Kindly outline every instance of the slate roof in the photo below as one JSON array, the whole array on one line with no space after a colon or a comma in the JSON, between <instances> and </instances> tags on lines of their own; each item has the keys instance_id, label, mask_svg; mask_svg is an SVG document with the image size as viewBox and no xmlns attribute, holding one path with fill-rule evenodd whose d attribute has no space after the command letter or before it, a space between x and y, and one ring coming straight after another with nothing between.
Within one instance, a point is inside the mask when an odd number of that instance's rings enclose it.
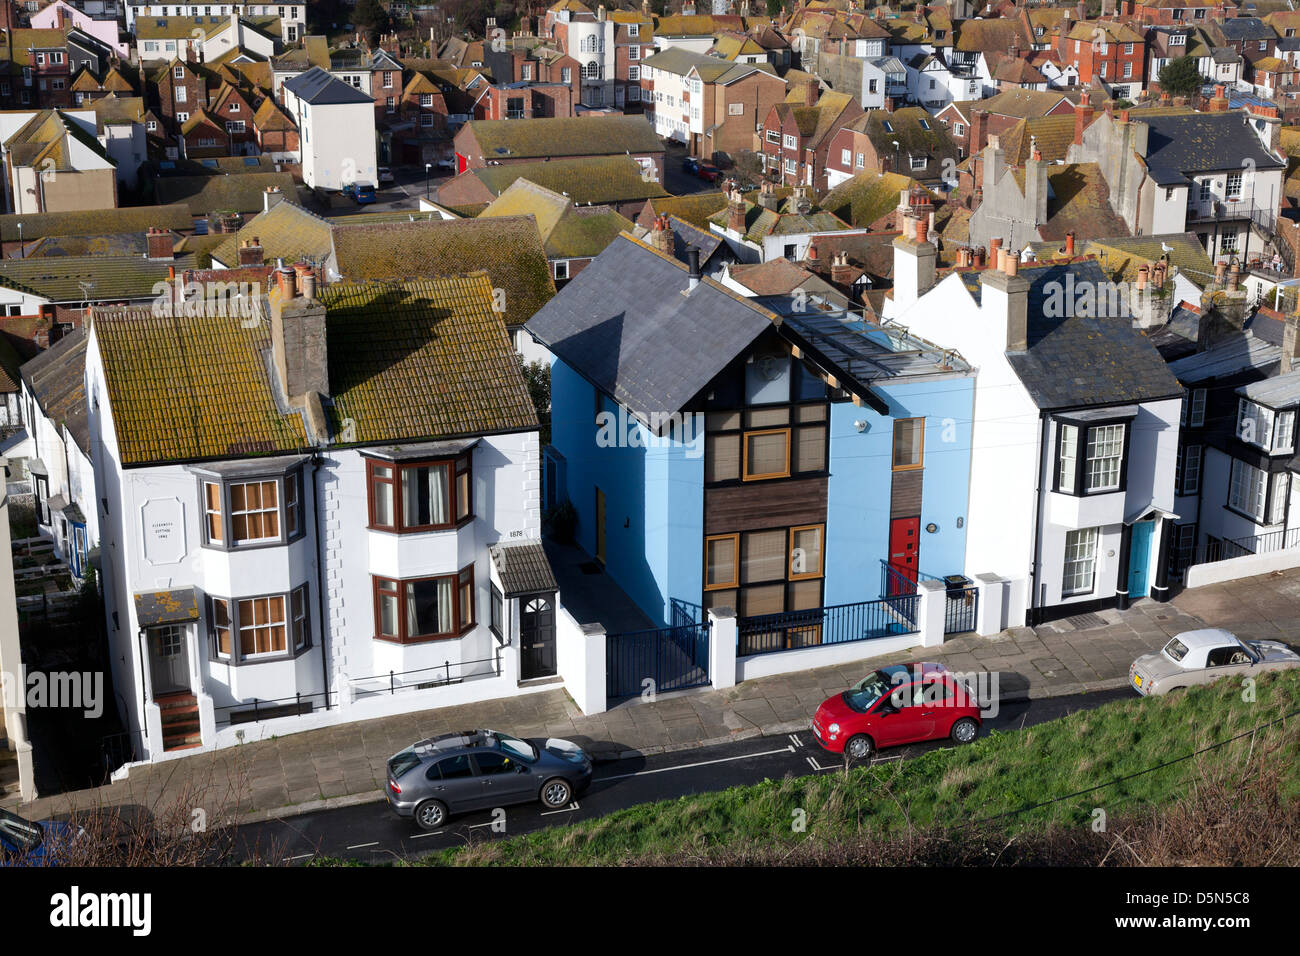
<instances>
[{"instance_id":1,"label":"slate roof","mask_svg":"<svg viewBox=\"0 0 1300 956\"><path fill-rule=\"evenodd\" d=\"M398 280L458 274L471 270L486 270L494 286L505 290L505 325L517 328L555 295L555 285L535 222L526 216L493 219L431 220L352 225L341 223L333 228L334 263L343 281L351 282L375 279Z\"/></svg>"},{"instance_id":2,"label":"slate roof","mask_svg":"<svg viewBox=\"0 0 1300 956\"><path fill-rule=\"evenodd\" d=\"M1300 401L1300 371L1294 371L1284 375L1279 375L1238 387L1235 393L1274 409L1280 409L1294 405Z\"/></svg>"},{"instance_id":3,"label":"slate roof","mask_svg":"<svg viewBox=\"0 0 1300 956\"><path fill-rule=\"evenodd\" d=\"M52 346L34 357L22 366L20 374L41 410L55 426L66 425L72 438L83 452L90 455L90 439L87 400L84 381L87 335L83 329L77 327Z\"/></svg>"},{"instance_id":4,"label":"slate roof","mask_svg":"<svg viewBox=\"0 0 1300 956\"><path fill-rule=\"evenodd\" d=\"M1281 169L1284 165L1266 151L1251 127L1247 115L1239 112L1150 116L1141 120L1150 127L1145 158L1151 176L1160 185L1187 183L1186 173L1223 170L1241 170L1249 161L1258 169Z\"/></svg>"},{"instance_id":5,"label":"slate roof","mask_svg":"<svg viewBox=\"0 0 1300 956\"><path fill-rule=\"evenodd\" d=\"M1182 389L1161 356L1146 338L1131 326L1131 317L1120 315L1050 317L1044 314L1045 303L1055 289L1069 289L1066 277L1072 272L1076 289L1090 282L1097 288L1109 280L1095 260L1067 264L1022 264L1018 273L1030 283L1028 310L1028 349L1023 352L1007 352L1008 361L1039 409L1104 406L1179 397ZM979 269L961 273L963 283L978 302L981 296ZM1102 302L1098 311L1105 312L1109 303Z\"/></svg>"},{"instance_id":6,"label":"slate roof","mask_svg":"<svg viewBox=\"0 0 1300 956\"><path fill-rule=\"evenodd\" d=\"M154 183L155 195L159 204L185 203L194 217L204 217L216 211L232 210L242 213L261 211L264 207L263 195L267 187L278 186L286 199L298 196L298 188L292 174L288 172L159 177Z\"/></svg>"},{"instance_id":7,"label":"slate roof","mask_svg":"<svg viewBox=\"0 0 1300 956\"><path fill-rule=\"evenodd\" d=\"M680 294L688 285L686 265L625 234L618 238L567 285L562 295L555 298L529 320L525 327L555 355L597 387L645 420L651 412L680 412L733 359L773 325L774 315L705 277L688 296Z\"/></svg>"},{"instance_id":8,"label":"slate roof","mask_svg":"<svg viewBox=\"0 0 1300 956\"><path fill-rule=\"evenodd\" d=\"M544 118L521 120L473 120L466 126L478 143L486 160L499 157L543 159L550 156L607 155L623 154L662 153L664 149L651 124L641 115L609 115L603 116L567 118Z\"/></svg>"},{"instance_id":9,"label":"slate roof","mask_svg":"<svg viewBox=\"0 0 1300 956\"><path fill-rule=\"evenodd\" d=\"M314 105L333 105L340 104L373 103L373 97L355 88L318 66L314 66L304 72L284 81L283 86L292 92L297 98Z\"/></svg>"},{"instance_id":10,"label":"slate roof","mask_svg":"<svg viewBox=\"0 0 1300 956\"><path fill-rule=\"evenodd\" d=\"M501 581L503 597L510 598L528 594L554 591L558 588L553 571L540 540L529 540L521 542L503 543L494 546L489 550Z\"/></svg>"},{"instance_id":11,"label":"slate roof","mask_svg":"<svg viewBox=\"0 0 1300 956\"><path fill-rule=\"evenodd\" d=\"M500 316L492 310L492 284L484 272L404 283L367 283L327 286L319 294L327 309L329 381L332 401L327 408L333 435L341 434L344 420L350 419L356 445L419 441L536 428L537 418ZM94 319L122 462L127 466L285 454L304 450L308 441L301 416L277 406L266 354L270 346L269 321L249 327L241 316L156 316L146 309L97 310Z\"/></svg>"}]
</instances>

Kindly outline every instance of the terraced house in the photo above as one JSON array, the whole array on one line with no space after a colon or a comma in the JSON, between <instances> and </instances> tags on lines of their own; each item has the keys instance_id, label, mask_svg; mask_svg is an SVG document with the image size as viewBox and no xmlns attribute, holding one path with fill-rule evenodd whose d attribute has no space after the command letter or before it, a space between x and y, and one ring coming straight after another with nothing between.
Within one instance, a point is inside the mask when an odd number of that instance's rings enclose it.
<instances>
[{"instance_id":1,"label":"terraced house","mask_svg":"<svg viewBox=\"0 0 1300 956\"><path fill-rule=\"evenodd\" d=\"M123 719L131 730L135 758L156 759L181 749L214 747L331 722L514 694L531 690L519 682L555 674L554 656L520 654L519 626L534 630L555 598L543 559L525 622L511 573L521 562L538 572L538 423L484 272L404 283L355 283L321 288L311 266L279 270L260 323L217 310L179 320L142 310L99 310L89 332L86 364L91 433L96 456L109 635Z\"/></svg>"}]
</instances>

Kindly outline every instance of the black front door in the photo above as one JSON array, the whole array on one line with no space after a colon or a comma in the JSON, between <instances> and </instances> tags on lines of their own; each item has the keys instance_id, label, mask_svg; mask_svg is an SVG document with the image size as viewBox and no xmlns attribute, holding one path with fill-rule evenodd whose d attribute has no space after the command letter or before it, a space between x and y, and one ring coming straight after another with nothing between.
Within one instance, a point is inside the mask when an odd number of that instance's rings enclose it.
<instances>
[{"instance_id":1,"label":"black front door","mask_svg":"<svg viewBox=\"0 0 1300 956\"><path fill-rule=\"evenodd\" d=\"M555 618L554 593L549 593L520 598L520 611L521 678L525 680L553 676L557 673L555 641Z\"/></svg>"}]
</instances>

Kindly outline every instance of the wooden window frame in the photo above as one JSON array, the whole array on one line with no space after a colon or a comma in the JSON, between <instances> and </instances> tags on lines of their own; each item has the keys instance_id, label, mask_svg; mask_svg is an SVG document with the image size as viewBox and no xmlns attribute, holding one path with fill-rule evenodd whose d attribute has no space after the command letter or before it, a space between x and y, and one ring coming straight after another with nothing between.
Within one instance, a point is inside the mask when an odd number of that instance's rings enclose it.
<instances>
[{"instance_id":1,"label":"wooden window frame","mask_svg":"<svg viewBox=\"0 0 1300 956\"><path fill-rule=\"evenodd\" d=\"M211 661L234 666L250 665L296 659L313 646L311 605L309 584L305 583L285 591L235 597L208 594L205 614L208 631L208 654ZM239 608L242 602L276 599L284 599L285 650L246 655L242 652L241 633L244 627ZM294 595L301 591L301 616L295 617L293 607ZM217 624L217 605L224 607L226 624ZM221 632L227 635L227 651L221 651ZM295 625L301 622L301 644L295 635Z\"/></svg>"},{"instance_id":2,"label":"wooden window frame","mask_svg":"<svg viewBox=\"0 0 1300 956\"><path fill-rule=\"evenodd\" d=\"M925 447L925 417L921 416L893 419L893 430L891 434L891 472L902 472L924 469ZM896 437L899 425L906 422L916 422L917 420L922 423L919 430L918 453L918 460L916 464L902 465L894 464L894 438Z\"/></svg>"},{"instance_id":3,"label":"wooden window frame","mask_svg":"<svg viewBox=\"0 0 1300 956\"><path fill-rule=\"evenodd\" d=\"M476 610L476 584L473 562L453 573L402 578L372 575L372 601L374 640L405 645L419 645L460 638L478 626ZM406 586L417 582L436 581L444 578L450 582L452 630L444 633L411 636L407 633ZM394 594L396 598L397 635L386 635L381 633L380 594ZM468 623L463 620L461 602L461 578L467 574L470 591L470 605ZM395 590L380 587L382 581L390 581L396 585Z\"/></svg>"},{"instance_id":4,"label":"wooden window frame","mask_svg":"<svg viewBox=\"0 0 1300 956\"><path fill-rule=\"evenodd\" d=\"M791 474L791 450L792 428L788 425L783 427L746 430L742 432L742 457L741 478L742 482L747 482L789 478ZM757 474L751 474L749 467L749 441L751 437L769 434L784 434L786 442L784 471L780 472Z\"/></svg>"},{"instance_id":5,"label":"wooden window frame","mask_svg":"<svg viewBox=\"0 0 1300 956\"><path fill-rule=\"evenodd\" d=\"M277 473L234 476L201 471L197 475L202 547L231 552L286 546L305 536L306 515L303 470L300 464ZM236 539L234 531L234 511L231 504L231 489L238 485L260 485L268 482L275 486L276 502L274 509L278 531L277 535L252 538ZM209 506L208 487L215 487L218 492L218 506L216 511ZM219 518L220 537L212 537L210 519L213 515ZM289 505L288 490L291 483L296 485L296 496L293 505ZM261 507L253 511L244 510L241 514L270 513L272 509Z\"/></svg>"},{"instance_id":6,"label":"wooden window frame","mask_svg":"<svg viewBox=\"0 0 1300 956\"><path fill-rule=\"evenodd\" d=\"M824 578L825 548L825 523L791 526L788 533L788 582L807 580ZM815 572L807 571L800 573L795 573L793 569L793 561L795 549L795 536L797 532L815 530L819 533L818 565Z\"/></svg>"},{"instance_id":7,"label":"wooden window frame","mask_svg":"<svg viewBox=\"0 0 1300 956\"><path fill-rule=\"evenodd\" d=\"M469 450L460 455L407 461L366 457L366 465L368 530L398 534L414 534L457 529L474 520L473 483L473 452ZM428 467L444 467L447 477L447 522L424 525L405 525L403 479L405 472ZM390 526L377 524L375 518L375 484L391 484L393 499L393 522ZM392 478L376 478L375 468L390 468L393 473ZM468 502L462 515L462 498ZM465 487L463 492L460 487L462 475Z\"/></svg>"},{"instance_id":8,"label":"wooden window frame","mask_svg":"<svg viewBox=\"0 0 1300 956\"><path fill-rule=\"evenodd\" d=\"M704 591L725 590L739 588L740 568L740 532L726 534L705 536L704 563ZM708 578L709 546L711 542L723 539L730 539L733 543L733 574L730 582L709 585Z\"/></svg>"}]
</instances>

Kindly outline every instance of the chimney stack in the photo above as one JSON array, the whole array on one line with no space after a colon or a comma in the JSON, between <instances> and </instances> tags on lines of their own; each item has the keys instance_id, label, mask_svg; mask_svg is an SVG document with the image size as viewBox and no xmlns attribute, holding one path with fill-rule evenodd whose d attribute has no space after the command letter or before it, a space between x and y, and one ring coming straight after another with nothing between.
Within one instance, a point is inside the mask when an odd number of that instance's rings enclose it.
<instances>
[{"instance_id":1,"label":"chimney stack","mask_svg":"<svg viewBox=\"0 0 1300 956\"><path fill-rule=\"evenodd\" d=\"M1021 352L1027 350L1027 330L1029 281L1018 275L1018 258L1002 249L1000 261L979 275L982 288L981 311L992 318L992 334L1002 332L1007 352Z\"/></svg>"},{"instance_id":2,"label":"chimney stack","mask_svg":"<svg viewBox=\"0 0 1300 956\"><path fill-rule=\"evenodd\" d=\"M291 269L281 262L276 272L277 286L269 295L273 364L281 387L290 404L305 410L313 431L320 435L326 430L320 400L329 394L329 384L326 339L326 310L324 305L314 298L316 278L311 264L301 263ZM311 296L299 293L300 281L305 293L310 292Z\"/></svg>"},{"instance_id":3,"label":"chimney stack","mask_svg":"<svg viewBox=\"0 0 1300 956\"><path fill-rule=\"evenodd\" d=\"M893 241L894 257L894 280L893 297L895 305L900 312L909 308L935 284L937 270L936 265L937 251L934 245L928 241L928 219L909 215L904 220L903 234Z\"/></svg>"},{"instance_id":4,"label":"chimney stack","mask_svg":"<svg viewBox=\"0 0 1300 956\"><path fill-rule=\"evenodd\" d=\"M264 192L264 212L269 210L283 199L282 190L277 186L268 186Z\"/></svg>"},{"instance_id":5,"label":"chimney stack","mask_svg":"<svg viewBox=\"0 0 1300 956\"><path fill-rule=\"evenodd\" d=\"M730 193L727 210L727 226L730 231L743 236L746 232L746 206L742 194L737 190Z\"/></svg>"},{"instance_id":6,"label":"chimney stack","mask_svg":"<svg viewBox=\"0 0 1300 956\"><path fill-rule=\"evenodd\" d=\"M675 246L674 235L667 213L655 217L650 236L650 244L664 254L671 257L675 255Z\"/></svg>"},{"instance_id":7,"label":"chimney stack","mask_svg":"<svg viewBox=\"0 0 1300 956\"><path fill-rule=\"evenodd\" d=\"M1065 241L1065 255L1068 257L1073 258L1075 254L1075 233L1071 231L1066 234Z\"/></svg>"},{"instance_id":8,"label":"chimney stack","mask_svg":"<svg viewBox=\"0 0 1300 956\"><path fill-rule=\"evenodd\" d=\"M1284 321L1281 362L1279 370L1279 375L1286 375L1293 371L1300 370L1300 349L1300 315L1292 313L1285 316Z\"/></svg>"},{"instance_id":9,"label":"chimney stack","mask_svg":"<svg viewBox=\"0 0 1300 956\"><path fill-rule=\"evenodd\" d=\"M688 281L687 292L694 290L698 285L701 277L700 264L700 253L698 248L693 247L687 250L688 270Z\"/></svg>"},{"instance_id":10,"label":"chimney stack","mask_svg":"<svg viewBox=\"0 0 1300 956\"><path fill-rule=\"evenodd\" d=\"M245 242L239 248L238 266L242 267L259 266L264 262L263 248L260 243L260 237L254 237L253 239Z\"/></svg>"},{"instance_id":11,"label":"chimney stack","mask_svg":"<svg viewBox=\"0 0 1300 956\"><path fill-rule=\"evenodd\" d=\"M159 228L150 227L147 232L147 257L151 260L170 260L174 258L174 248L172 235L170 231Z\"/></svg>"},{"instance_id":12,"label":"chimney stack","mask_svg":"<svg viewBox=\"0 0 1300 956\"><path fill-rule=\"evenodd\" d=\"M854 270L848 261L848 253L841 251L832 258L831 279L834 284L842 286L851 285Z\"/></svg>"}]
</instances>

